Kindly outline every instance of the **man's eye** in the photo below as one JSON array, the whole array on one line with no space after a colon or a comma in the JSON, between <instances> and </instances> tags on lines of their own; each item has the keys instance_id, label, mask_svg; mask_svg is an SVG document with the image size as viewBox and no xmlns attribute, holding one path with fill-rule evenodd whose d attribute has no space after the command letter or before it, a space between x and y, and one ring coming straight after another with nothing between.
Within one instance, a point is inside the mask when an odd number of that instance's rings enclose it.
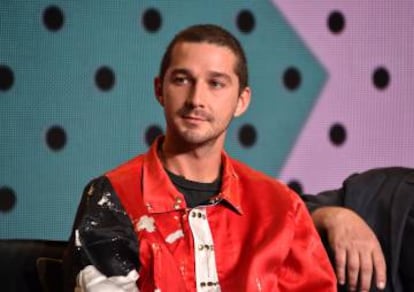
<instances>
[{"instance_id":1,"label":"man's eye","mask_svg":"<svg viewBox=\"0 0 414 292\"><path fill-rule=\"evenodd\" d=\"M212 80L210 83L210 85L214 88L222 88L226 85L223 82L215 80Z\"/></svg>"},{"instance_id":2,"label":"man's eye","mask_svg":"<svg viewBox=\"0 0 414 292\"><path fill-rule=\"evenodd\" d=\"M187 84L189 81L187 77L182 77L178 76L173 78L173 82L176 84Z\"/></svg>"}]
</instances>

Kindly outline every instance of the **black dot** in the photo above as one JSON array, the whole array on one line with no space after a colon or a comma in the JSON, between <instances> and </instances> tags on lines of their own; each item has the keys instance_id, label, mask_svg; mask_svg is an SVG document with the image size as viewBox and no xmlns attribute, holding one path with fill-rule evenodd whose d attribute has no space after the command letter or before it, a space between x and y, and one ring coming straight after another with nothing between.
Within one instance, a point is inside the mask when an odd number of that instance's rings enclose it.
<instances>
[{"instance_id":1,"label":"black dot","mask_svg":"<svg viewBox=\"0 0 414 292\"><path fill-rule=\"evenodd\" d=\"M61 127L59 126L53 126L48 129L48 130L46 134L46 142L49 148L54 151L58 151L62 150L66 143L67 139L65 130Z\"/></svg>"},{"instance_id":2,"label":"black dot","mask_svg":"<svg viewBox=\"0 0 414 292\"><path fill-rule=\"evenodd\" d=\"M12 210L14 206L16 201L16 197L15 193L11 188L7 187L1 187L0 190L0 211L5 212L11 211Z\"/></svg>"},{"instance_id":3,"label":"black dot","mask_svg":"<svg viewBox=\"0 0 414 292\"><path fill-rule=\"evenodd\" d=\"M241 10L238 15L237 18L237 26L240 31L244 33L250 33L255 27L255 18L251 11L247 10Z\"/></svg>"},{"instance_id":4,"label":"black dot","mask_svg":"<svg viewBox=\"0 0 414 292\"><path fill-rule=\"evenodd\" d=\"M158 31L160 28L162 24L162 18L160 13L157 9L153 8L148 8L144 13L142 17L142 23L144 27L147 31L152 33Z\"/></svg>"},{"instance_id":5,"label":"black dot","mask_svg":"<svg viewBox=\"0 0 414 292\"><path fill-rule=\"evenodd\" d=\"M376 69L373 74L372 79L375 87L380 90L383 90L388 87L390 80L390 76L387 70L388 69L382 68L384 67L380 67Z\"/></svg>"},{"instance_id":6,"label":"black dot","mask_svg":"<svg viewBox=\"0 0 414 292\"><path fill-rule=\"evenodd\" d=\"M346 136L347 136L346 130L344 126L338 123L337 123L333 125L332 125L329 132L330 141L335 145L338 146L342 145L346 140Z\"/></svg>"},{"instance_id":7,"label":"black dot","mask_svg":"<svg viewBox=\"0 0 414 292\"><path fill-rule=\"evenodd\" d=\"M14 76L13 72L8 66L4 65L0 65L0 90L5 91L9 90L12 86L14 82Z\"/></svg>"},{"instance_id":8,"label":"black dot","mask_svg":"<svg viewBox=\"0 0 414 292\"><path fill-rule=\"evenodd\" d=\"M145 140L147 145L150 146L159 135L163 134L163 131L161 127L157 125L151 125L151 126L147 128L145 135Z\"/></svg>"},{"instance_id":9,"label":"black dot","mask_svg":"<svg viewBox=\"0 0 414 292\"><path fill-rule=\"evenodd\" d=\"M327 21L329 30L333 33L336 34L338 34L342 32L345 26L345 19L342 13L338 11L333 11L329 16Z\"/></svg>"},{"instance_id":10,"label":"black dot","mask_svg":"<svg viewBox=\"0 0 414 292\"><path fill-rule=\"evenodd\" d=\"M59 30L63 26L64 20L64 15L62 11L59 7L55 6L49 6L44 10L43 15L43 20L45 27L51 31L55 31Z\"/></svg>"},{"instance_id":11,"label":"black dot","mask_svg":"<svg viewBox=\"0 0 414 292\"><path fill-rule=\"evenodd\" d=\"M302 185L299 181L295 180L291 180L288 184L289 188L290 188L298 194L301 195L303 194L303 189Z\"/></svg>"},{"instance_id":12,"label":"black dot","mask_svg":"<svg viewBox=\"0 0 414 292\"><path fill-rule=\"evenodd\" d=\"M246 147L250 147L254 145L256 142L257 138L257 134L255 129L254 126L253 126L249 124L244 124L239 130L239 140L242 146Z\"/></svg>"},{"instance_id":13,"label":"black dot","mask_svg":"<svg viewBox=\"0 0 414 292\"><path fill-rule=\"evenodd\" d=\"M295 90L300 86L301 82L301 74L298 69L297 69L293 67L289 67L284 73L283 78L283 82L285 87L289 90Z\"/></svg>"},{"instance_id":14,"label":"black dot","mask_svg":"<svg viewBox=\"0 0 414 292\"><path fill-rule=\"evenodd\" d=\"M115 80L115 75L112 69L106 66L104 66L99 68L96 72L95 76L95 80L97 87L103 91L109 91L114 86Z\"/></svg>"}]
</instances>

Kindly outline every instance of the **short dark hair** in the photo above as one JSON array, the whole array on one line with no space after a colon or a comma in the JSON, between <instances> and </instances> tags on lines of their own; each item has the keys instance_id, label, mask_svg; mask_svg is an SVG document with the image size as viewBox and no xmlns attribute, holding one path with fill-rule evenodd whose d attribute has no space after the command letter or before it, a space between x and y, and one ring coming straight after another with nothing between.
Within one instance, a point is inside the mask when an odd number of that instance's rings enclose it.
<instances>
[{"instance_id":1,"label":"short dark hair","mask_svg":"<svg viewBox=\"0 0 414 292\"><path fill-rule=\"evenodd\" d=\"M230 49L236 55L236 64L234 69L239 81L239 91L248 86L248 78L247 59L240 43L231 33L219 26L211 24L202 24L188 27L177 34L169 44L164 54L160 65L159 74L159 78L163 81L167 70L171 62L171 55L174 48L177 43L185 42L198 43L207 43L225 47Z\"/></svg>"}]
</instances>

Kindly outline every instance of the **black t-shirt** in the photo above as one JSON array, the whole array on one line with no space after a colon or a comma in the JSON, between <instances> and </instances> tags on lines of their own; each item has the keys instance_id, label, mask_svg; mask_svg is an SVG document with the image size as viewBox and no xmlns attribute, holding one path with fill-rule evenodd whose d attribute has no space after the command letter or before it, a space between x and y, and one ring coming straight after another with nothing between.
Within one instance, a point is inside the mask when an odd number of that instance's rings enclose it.
<instances>
[{"instance_id":1,"label":"black t-shirt","mask_svg":"<svg viewBox=\"0 0 414 292\"><path fill-rule=\"evenodd\" d=\"M185 177L177 175L167 170L166 171L176 188L183 194L188 207L192 208L196 207L200 205L208 204L210 199L219 193L221 186L222 181L221 176L221 172L218 178L214 181L210 183L203 183L187 180Z\"/></svg>"}]
</instances>

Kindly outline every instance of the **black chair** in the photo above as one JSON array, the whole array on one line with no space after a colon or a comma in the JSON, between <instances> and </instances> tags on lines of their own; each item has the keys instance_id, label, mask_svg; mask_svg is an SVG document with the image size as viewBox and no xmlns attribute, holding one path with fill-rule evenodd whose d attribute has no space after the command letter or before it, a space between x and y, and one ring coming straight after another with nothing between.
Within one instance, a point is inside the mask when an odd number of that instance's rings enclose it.
<instances>
[{"instance_id":1,"label":"black chair","mask_svg":"<svg viewBox=\"0 0 414 292\"><path fill-rule=\"evenodd\" d=\"M68 242L61 241L8 239L6 240L0 240L0 273L2 280L0 284L1 290L6 292L45 291L63 291L63 285L62 256Z\"/></svg>"}]
</instances>

